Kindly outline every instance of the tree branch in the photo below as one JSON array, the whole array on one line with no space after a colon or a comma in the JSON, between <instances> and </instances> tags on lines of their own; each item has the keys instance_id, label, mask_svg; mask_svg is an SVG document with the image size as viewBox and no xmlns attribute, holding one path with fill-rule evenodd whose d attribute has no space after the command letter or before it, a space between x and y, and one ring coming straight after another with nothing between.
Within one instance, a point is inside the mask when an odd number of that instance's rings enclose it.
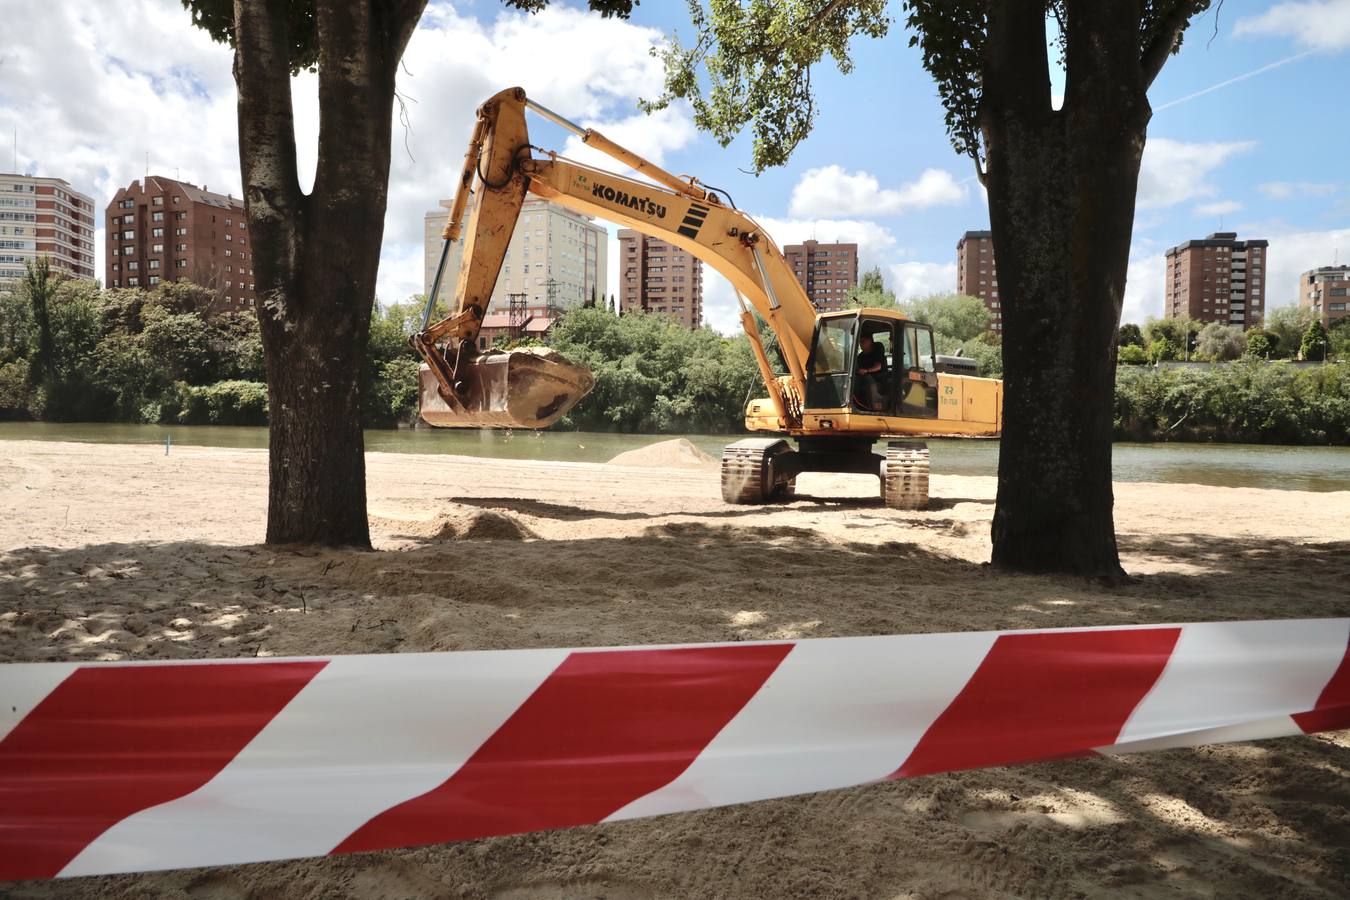
<instances>
[{"instance_id":1,"label":"tree branch","mask_svg":"<svg viewBox=\"0 0 1350 900\"><path fill-rule=\"evenodd\" d=\"M1169 11L1161 16L1157 32L1141 55L1141 71L1144 87L1147 89L1157 77L1175 48L1179 37L1186 27L1190 19L1206 5L1202 0L1177 0Z\"/></svg>"}]
</instances>

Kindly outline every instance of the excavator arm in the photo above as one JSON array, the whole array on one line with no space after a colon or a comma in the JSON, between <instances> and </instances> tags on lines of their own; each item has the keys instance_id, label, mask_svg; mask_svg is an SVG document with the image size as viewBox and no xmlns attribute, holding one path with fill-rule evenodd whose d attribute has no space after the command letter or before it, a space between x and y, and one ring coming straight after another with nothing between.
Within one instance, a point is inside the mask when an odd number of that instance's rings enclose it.
<instances>
[{"instance_id":1,"label":"excavator arm","mask_svg":"<svg viewBox=\"0 0 1350 900\"><path fill-rule=\"evenodd\" d=\"M737 291L743 323L775 411L784 428L800 423L808 355L818 314L779 249L760 226L695 179L676 177L590 129L583 129L528 99L521 88L502 91L481 106L444 234L445 245L421 331L410 340L427 363L439 396L450 410L436 425L542 425L564 414L591 386L589 375L554 354L479 352L476 340L527 192L571 209L630 227L686 250L726 277ZM588 166L531 146L525 119L527 108L579 135L585 144L605 153L652 181L641 180ZM462 264L456 288L457 307L442 321L428 322L452 241L463 240ZM789 374L776 377L761 342L753 313L763 318L776 335ZM429 391L423 390L425 416Z\"/></svg>"}]
</instances>

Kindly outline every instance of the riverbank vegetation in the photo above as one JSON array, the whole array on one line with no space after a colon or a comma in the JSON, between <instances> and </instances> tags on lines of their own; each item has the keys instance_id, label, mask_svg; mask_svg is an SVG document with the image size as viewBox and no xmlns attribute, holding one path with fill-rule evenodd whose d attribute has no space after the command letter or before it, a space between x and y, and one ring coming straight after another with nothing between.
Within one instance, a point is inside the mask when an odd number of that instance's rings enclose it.
<instances>
[{"instance_id":1,"label":"riverbank vegetation","mask_svg":"<svg viewBox=\"0 0 1350 900\"><path fill-rule=\"evenodd\" d=\"M16 291L0 295L0 419L244 425L266 424L268 400L257 321L251 312L213 312L213 292L191 284L164 284L152 290L99 288L94 282L64 279L37 266ZM1115 401L1117 438L1135 440L1203 440L1286 443L1350 443L1350 366L1298 367L1275 361L1282 346L1300 352L1308 327L1296 311L1277 310L1267 330L1249 332L1242 347L1231 334L1172 320L1123 327ZM669 319L651 315L617 317L602 307L568 311L549 336L550 346L593 369L597 387L561 423L567 429L641 433L733 433L740 430L744 403L764 390L746 337L726 337L707 327L690 330ZM363 423L368 427L390 427L416 419L418 361L406 339L420 321L421 297L375 309L361 379ZM934 327L938 351L976 357L985 376L1001 375L1001 349L987 310L977 298L941 294L901 303L885 287L879 272L868 272L848 299L853 307L899 308ZM1189 335L1192 359L1237 357L1235 362L1189 370L1129 364L1171 359ZM1332 357L1350 355L1350 327L1333 328L1326 339ZM771 358L776 358L771 331L760 330ZM1160 342L1169 352L1151 352Z\"/></svg>"}]
</instances>

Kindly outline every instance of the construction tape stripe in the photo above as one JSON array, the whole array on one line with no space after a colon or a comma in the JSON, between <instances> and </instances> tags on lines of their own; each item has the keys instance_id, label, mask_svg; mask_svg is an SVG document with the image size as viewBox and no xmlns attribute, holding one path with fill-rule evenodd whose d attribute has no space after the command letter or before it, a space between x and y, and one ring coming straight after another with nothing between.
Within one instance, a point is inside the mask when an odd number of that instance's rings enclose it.
<instances>
[{"instance_id":1,"label":"construction tape stripe","mask_svg":"<svg viewBox=\"0 0 1350 900\"><path fill-rule=\"evenodd\" d=\"M1348 635L1345 649L1340 664L1324 688L1310 711L1293 715L1293 720L1304 733L1313 733L1323 731L1350 729L1350 635ZM1350 633L1350 625L1345 629Z\"/></svg>"},{"instance_id":2,"label":"construction tape stripe","mask_svg":"<svg viewBox=\"0 0 1350 900\"><path fill-rule=\"evenodd\" d=\"M676 778L759 689L793 645L787 644L580 652L573 653L446 783L374 818L334 849L338 853L434 843L594 823Z\"/></svg>"},{"instance_id":3,"label":"construction tape stripe","mask_svg":"<svg viewBox=\"0 0 1350 900\"><path fill-rule=\"evenodd\" d=\"M910 777L943 772L1059 758L1089 753L1097 746L1114 743L1124 723L1161 675L1181 631L1178 627L1116 631L1054 632L1000 636L963 690L933 724L893 777Z\"/></svg>"},{"instance_id":4,"label":"construction tape stripe","mask_svg":"<svg viewBox=\"0 0 1350 900\"><path fill-rule=\"evenodd\" d=\"M1244 725L1312 708L1345 652L1350 621L1292 620L1288 621L1207 623L1186 626L1162 676L1123 729L1116 743L1153 742L1142 746L1160 747L1174 734ZM1284 733L1295 733L1294 724L1289 722Z\"/></svg>"},{"instance_id":5,"label":"construction tape stripe","mask_svg":"<svg viewBox=\"0 0 1350 900\"><path fill-rule=\"evenodd\" d=\"M109 829L63 869L62 875L148 870L325 855L374 816L429 791L449 778L512 714L568 655L564 650L399 655L391 666L389 656L336 656L275 719L212 780L193 793L131 816Z\"/></svg>"},{"instance_id":6,"label":"construction tape stripe","mask_svg":"<svg viewBox=\"0 0 1350 900\"><path fill-rule=\"evenodd\" d=\"M202 665L103 666L79 668L60 683L0 743L0 877L12 879L52 877L104 830L135 812L189 793L213 777L268 723L323 666L323 661L265 663L257 665Z\"/></svg>"},{"instance_id":7,"label":"construction tape stripe","mask_svg":"<svg viewBox=\"0 0 1350 900\"><path fill-rule=\"evenodd\" d=\"M996 636L990 633L849 638L801 641L742 711L677 780L617 811L610 819L618 820L760 800L861 784L886 778L913 750L926 730L963 688L993 645Z\"/></svg>"}]
</instances>

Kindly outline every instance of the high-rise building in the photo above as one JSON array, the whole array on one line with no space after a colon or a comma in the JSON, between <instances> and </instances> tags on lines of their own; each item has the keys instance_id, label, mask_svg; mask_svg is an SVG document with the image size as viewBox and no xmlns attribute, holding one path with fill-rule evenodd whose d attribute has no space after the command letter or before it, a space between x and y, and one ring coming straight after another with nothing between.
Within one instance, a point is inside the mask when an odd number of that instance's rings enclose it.
<instances>
[{"instance_id":1,"label":"high-rise building","mask_svg":"<svg viewBox=\"0 0 1350 900\"><path fill-rule=\"evenodd\" d=\"M1299 277L1299 302L1301 307L1309 309L1327 326L1340 319L1350 317L1350 265L1320 267L1303 272Z\"/></svg>"},{"instance_id":2,"label":"high-rise building","mask_svg":"<svg viewBox=\"0 0 1350 900\"><path fill-rule=\"evenodd\" d=\"M1261 323L1264 309L1265 289L1264 275L1267 263L1268 240L1238 241L1235 232L1216 232L1201 240L1191 240L1165 251L1166 268L1164 290L1164 318L1187 318L1197 321L1236 325L1245 329Z\"/></svg>"},{"instance_id":3,"label":"high-rise building","mask_svg":"<svg viewBox=\"0 0 1350 900\"><path fill-rule=\"evenodd\" d=\"M1001 333L1002 327L1001 305L991 231L966 231L957 244L957 293L981 298L991 315L991 330Z\"/></svg>"},{"instance_id":4,"label":"high-rise building","mask_svg":"<svg viewBox=\"0 0 1350 900\"><path fill-rule=\"evenodd\" d=\"M666 241L629 229L620 229L618 233L620 248L620 288L619 301L621 313L650 312L672 316L690 328L698 328L702 323L703 286L702 281L702 261L688 252Z\"/></svg>"},{"instance_id":5,"label":"high-rise building","mask_svg":"<svg viewBox=\"0 0 1350 900\"><path fill-rule=\"evenodd\" d=\"M786 245L783 249L784 256L812 302L818 310L836 310L844 307L849 290L858 284L858 245L854 243L820 243L815 240L808 240L801 244Z\"/></svg>"},{"instance_id":6,"label":"high-rise building","mask_svg":"<svg viewBox=\"0 0 1350 900\"><path fill-rule=\"evenodd\" d=\"M523 204L489 304L490 311L506 311L512 298L536 308L580 306L594 296L597 302L606 296L608 232L588 216L541 198L529 197ZM442 235L453 200L440 200L440 204L446 211L431 211L424 216L424 293L429 293L443 245ZM453 306L463 246L461 240L452 246L440 293L441 301Z\"/></svg>"},{"instance_id":7,"label":"high-rise building","mask_svg":"<svg viewBox=\"0 0 1350 900\"><path fill-rule=\"evenodd\" d=\"M52 269L78 278L95 278L94 201L62 179L0 173L0 290L8 289L24 275L25 265L40 257L48 257Z\"/></svg>"},{"instance_id":8,"label":"high-rise building","mask_svg":"<svg viewBox=\"0 0 1350 900\"><path fill-rule=\"evenodd\" d=\"M162 282L188 281L212 290L215 295L211 312L238 311L255 307L252 255L243 200L162 176L150 176L119 189L106 209L107 254L105 287L154 287Z\"/></svg>"},{"instance_id":9,"label":"high-rise building","mask_svg":"<svg viewBox=\"0 0 1350 900\"><path fill-rule=\"evenodd\" d=\"M427 212L424 217L424 295L430 295L444 242L443 235L453 201L449 199L440 200L441 209ZM463 241L459 240L451 244L446 266L439 291L439 296L448 308L453 298L461 260Z\"/></svg>"}]
</instances>

